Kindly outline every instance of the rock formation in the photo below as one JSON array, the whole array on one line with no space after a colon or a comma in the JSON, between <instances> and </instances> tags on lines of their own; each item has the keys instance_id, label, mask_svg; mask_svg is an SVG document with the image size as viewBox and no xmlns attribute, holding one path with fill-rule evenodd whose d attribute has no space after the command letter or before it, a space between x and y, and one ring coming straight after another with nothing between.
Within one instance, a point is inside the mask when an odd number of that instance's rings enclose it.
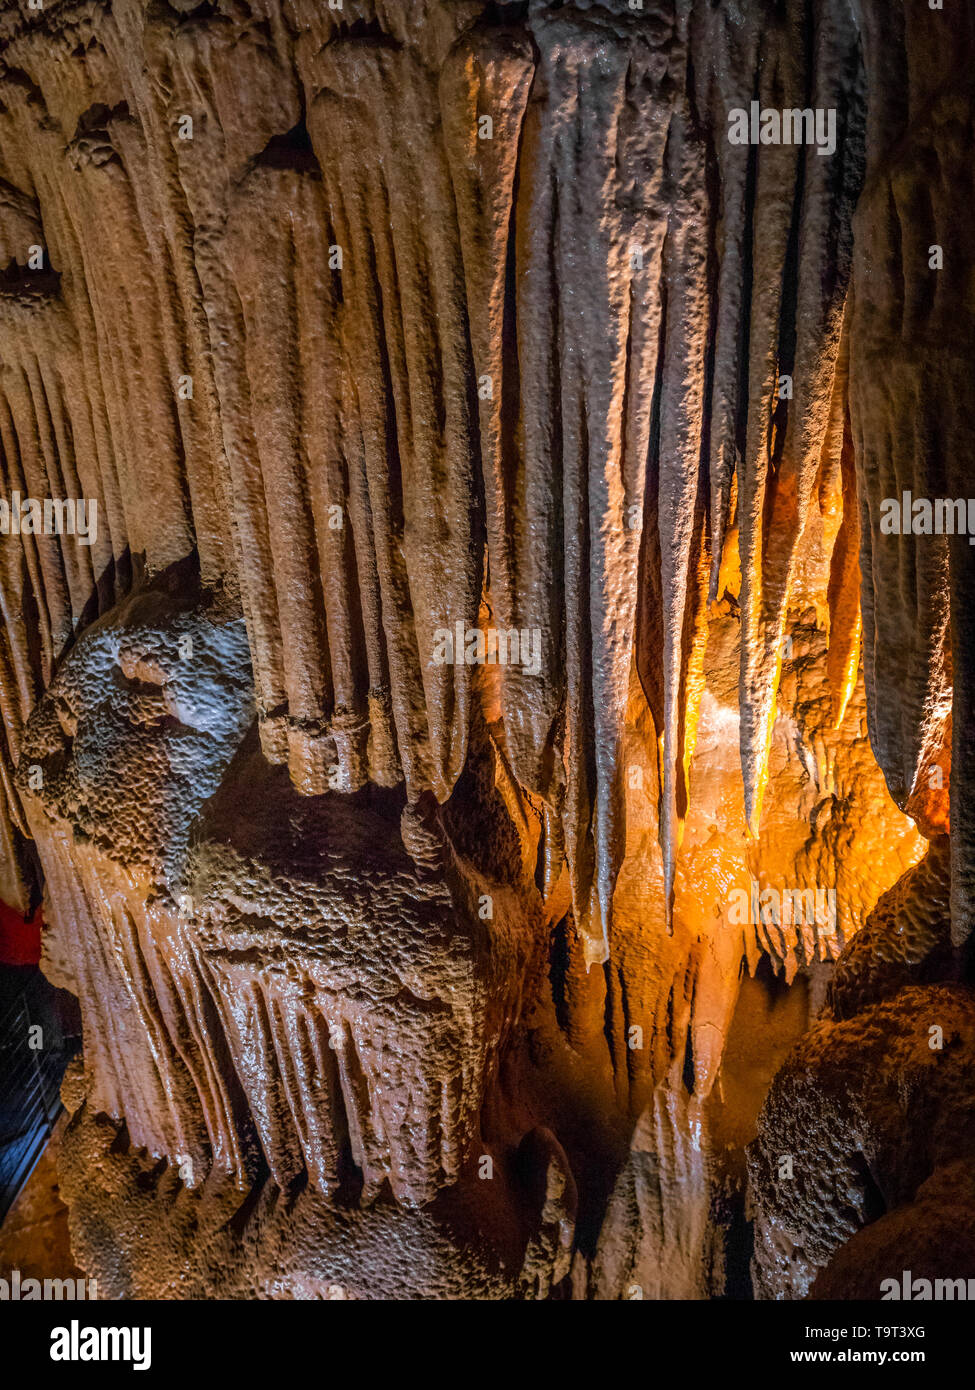
<instances>
[{"instance_id":1,"label":"rock formation","mask_svg":"<svg viewBox=\"0 0 975 1390\"><path fill-rule=\"evenodd\" d=\"M933 500L966 498L972 261L963 220L971 176L973 20L907 0L68 0L5 0L0 7L0 491L0 898L26 915L44 895L44 972L80 998L85 1048L66 1079L61 1174L76 1260L108 1297L583 1298L846 1297L922 1260L920 1225L972 1207L974 1001L966 948L975 897L973 556L968 535L935 528ZM930 525L892 533L887 503L907 493L929 503Z\"/></svg>"}]
</instances>

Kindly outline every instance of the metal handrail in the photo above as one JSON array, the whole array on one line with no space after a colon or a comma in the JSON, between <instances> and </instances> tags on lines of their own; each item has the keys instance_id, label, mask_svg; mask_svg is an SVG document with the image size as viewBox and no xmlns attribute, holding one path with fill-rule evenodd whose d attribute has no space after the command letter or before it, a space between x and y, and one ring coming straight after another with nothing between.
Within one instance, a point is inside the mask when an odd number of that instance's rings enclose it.
<instances>
[{"instance_id":1,"label":"metal handrail","mask_svg":"<svg viewBox=\"0 0 975 1390\"><path fill-rule=\"evenodd\" d=\"M59 1089L70 1051L61 1032L51 997L43 997L51 988L39 973L22 986L0 1018L0 1194L0 1223L6 1215L44 1150L61 1109ZM29 1029L36 1024L54 1033L54 1041L39 1051L28 1047Z\"/></svg>"}]
</instances>

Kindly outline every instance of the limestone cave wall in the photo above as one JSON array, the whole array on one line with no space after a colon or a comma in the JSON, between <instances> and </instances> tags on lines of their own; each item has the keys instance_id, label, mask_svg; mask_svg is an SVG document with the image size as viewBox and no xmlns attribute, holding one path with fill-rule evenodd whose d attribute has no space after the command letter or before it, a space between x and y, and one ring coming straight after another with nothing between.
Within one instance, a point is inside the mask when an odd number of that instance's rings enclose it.
<instances>
[{"instance_id":1,"label":"limestone cave wall","mask_svg":"<svg viewBox=\"0 0 975 1390\"><path fill-rule=\"evenodd\" d=\"M909 0L42 0L0 4L0 551L0 899L28 916L42 899L44 973L80 999L85 1044L62 1089L69 1119L58 1160L75 1258L110 1297L574 1298L867 1297L887 1274L972 1261L975 1005L967 944L974 903L975 556L967 533L972 369L973 15ZM764 111L811 116L805 143L760 135ZM937 499L963 499L952 534L934 524ZM57 528L51 499L85 502Z\"/></svg>"}]
</instances>

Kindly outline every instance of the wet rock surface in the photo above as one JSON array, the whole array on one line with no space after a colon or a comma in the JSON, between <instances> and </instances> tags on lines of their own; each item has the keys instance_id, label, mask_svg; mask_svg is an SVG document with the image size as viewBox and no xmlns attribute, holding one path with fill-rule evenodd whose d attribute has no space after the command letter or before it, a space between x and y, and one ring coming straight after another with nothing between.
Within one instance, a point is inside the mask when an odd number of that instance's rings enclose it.
<instances>
[{"instance_id":1,"label":"wet rock surface","mask_svg":"<svg viewBox=\"0 0 975 1390\"><path fill-rule=\"evenodd\" d=\"M877 0L598 0L560 3L218 0L209 5L6 0L0 13L0 497L86 499L74 534L20 526L0 536L0 896L24 911L45 895L44 970L82 1000L84 1059L67 1080L62 1177L75 1257L111 1297L620 1298L848 1296L886 1263L934 1251L918 1222L948 1231L972 1140L969 778L972 552L966 536L888 533L880 523L889 496L960 497L967 491L970 273L971 20ZM729 116L758 108L833 113L833 145L732 142Z\"/></svg>"}]
</instances>

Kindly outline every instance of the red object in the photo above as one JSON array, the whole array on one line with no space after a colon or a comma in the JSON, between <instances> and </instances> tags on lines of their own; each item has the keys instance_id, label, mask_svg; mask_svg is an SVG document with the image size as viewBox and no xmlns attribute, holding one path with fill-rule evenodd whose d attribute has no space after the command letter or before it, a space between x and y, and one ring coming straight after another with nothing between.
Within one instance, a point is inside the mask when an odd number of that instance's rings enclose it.
<instances>
[{"instance_id":1,"label":"red object","mask_svg":"<svg viewBox=\"0 0 975 1390\"><path fill-rule=\"evenodd\" d=\"M37 965L40 961L41 947L41 910L39 906L30 921L25 921L21 914L0 900L0 964L15 966Z\"/></svg>"}]
</instances>

